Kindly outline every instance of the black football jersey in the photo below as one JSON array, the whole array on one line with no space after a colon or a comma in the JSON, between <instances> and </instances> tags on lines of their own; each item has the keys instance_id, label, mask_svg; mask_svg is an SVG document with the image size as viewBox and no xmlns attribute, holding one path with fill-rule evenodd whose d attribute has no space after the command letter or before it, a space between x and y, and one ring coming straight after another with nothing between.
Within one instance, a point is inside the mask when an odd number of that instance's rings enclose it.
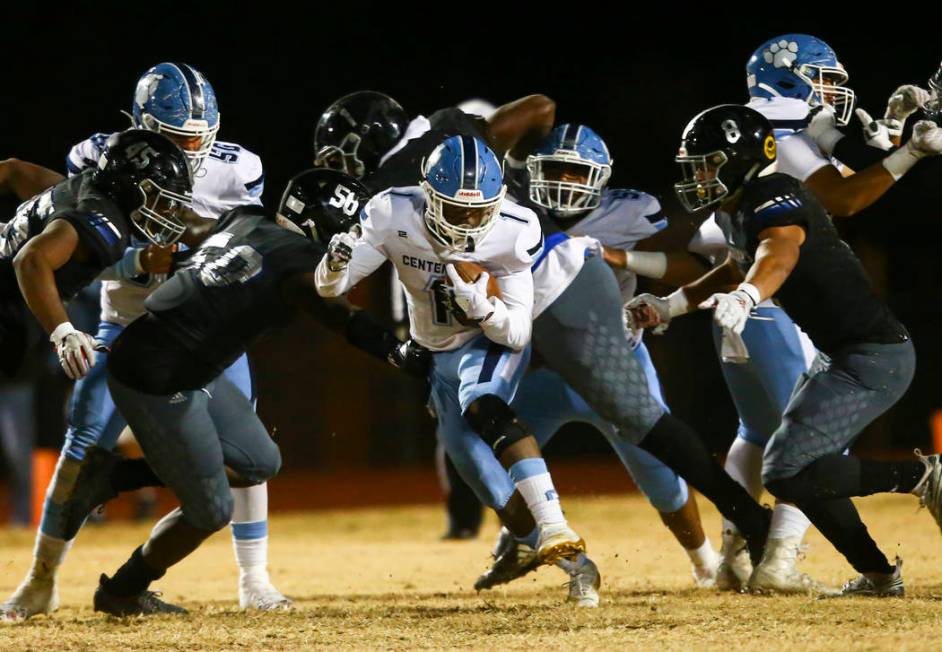
<instances>
[{"instance_id":1,"label":"black football jersey","mask_svg":"<svg viewBox=\"0 0 942 652\"><path fill-rule=\"evenodd\" d=\"M203 387L241 356L249 343L266 330L287 323L296 311L282 299L282 281L294 273L313 272L325 251L322 246L276 225L259 206L242 206L225 213L211 234L198 248L188 251L178 264L171 278L150 295L145 302L148 313L130 325L115 342L108 369L122 382L147 393L162 394Z\"/></svg>"},{"instance_id":2,"label":"black football jersey","mask_svg":"<svg viewBox=\"0 0 942 652\"><path fill-rule=\"evenodd\" d=\"M391 187L416 186L421 181L421 166L424 159L442 142L450 136L459 135L473 136L486 142L487 121L479 116L468 114L455 107L449 107L435 112L429 117L430 129L417 137L409 140L391 156L375 171L364 179L364 183L372 192L376 193Z\"/></svg>"},{"instance_id":3,"label":"black football jersey","mask_svg":"<svg viewBox=\"0 0 942 652\"><path fill-rule=\"evenodd\" d=\"M881 299L876 296L861 264L848 245L841 240L825 210L797 180L784 174L774 174L751 181L745 188L739 206L732 214L716 211L716 221L723 231L734 257L744 272L753 264L761 232L768 228L795 225L802 227L806 234L797 264L775 296L795 322L810 336L816 347L827 353L856 343L895 343L908 339L907 331Z\"/></svg>"},{"instance_id":4,"label":"black football jersey","mask_svg":"<svg viewBox=\"0 0 942 652\"><path fill-rule=\"evenodd\" d=\"M90 181L93 169L63 181L20 205L14 217L4 225L0 233L0 286L14 288L16 284L12 263L15 256L30 239L42 232L49 223L57 219L67 220L76 230L81 243L91 253L91 260L81 263L69 261L54 274L59 294L63 301L68 301L80 290L89 284L105 269L120 260L129 242L130 225L126 217L116 204L93 186Z\"/></svg>"}]
</instances>

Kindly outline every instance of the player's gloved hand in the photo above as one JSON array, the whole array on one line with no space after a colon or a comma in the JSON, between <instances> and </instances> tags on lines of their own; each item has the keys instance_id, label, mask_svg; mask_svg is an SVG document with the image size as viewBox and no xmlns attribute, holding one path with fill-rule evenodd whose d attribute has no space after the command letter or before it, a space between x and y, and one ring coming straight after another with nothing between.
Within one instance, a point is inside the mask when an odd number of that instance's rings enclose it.
<instances>
[{"instance_id":1,"label":"player's gloved hand","mask_svg":"<svg viewBox=\"0 0 942 652\"><path fill-rule=\"evenodd\" d=\"M916 123L913 128L912 136L905 144L885 157L881 162L883 166L895 180L900 179L919 159L932 155L937 155L942 152L942 129L933 122L924 120Z\"/></svg>"},{"instance_id":2,"label":"player's gloved hand","mask_svg":"<svg viewBox=\"0 0 942 652\"><path fill-rule=\"evenodd\" d=\"M410 375L423 378L427 377L430 370L432 357L430 351L413 340L409 339L396 345L389 353L388 360L393 366Z\"/></svg>"},{"instance_id":3,"label":"player's gloved hand","mask_svg":"<svg viewBox=\"0 0 942 652\"><path fill-rule=\"evenodd\" d=\"M899 120L891 119L873 120L869 114L862 108L856 108L855 113L863 126L864 134L867 144L885 151L892 149L894 145L892 138L899 138L902 132L902 124Z\"/></svg>"},{"instance_id":4,"label":"player's gloved hand","mask_svg":"<svg viewBox=\"0 0 942 652\"><path fill-rule=\"evenodd\" d=\"M742 283L738 289L730 293L716 293L698 306L702 309L714 309L714 321L720 326L729 330L737 335L741 334L752 310L757 304L760 296L757 288L747 283Z\"/></svg>"},{"instance_id":5,"label":"player's gloved hand","mask_svg":"<svg viewBox=\"0 0 942 652\"><path fill-rule=\"evenodd\" d=\"M176 244L166 247L160 247L156 245L148 245L145 249L139 250L138 257L139 265L142 271L151 274L168 274L171 270L173 263L173 254L176 250Z\"/></svg>"},{"instance_id":6,"label":"player's gloved hand","mask_svg":"<svg viewBox=\"0 0 942 652\"><path fill-rule=\"evenodd\" d=\"M836 121L833 108L824 105L813 108L809 113L810 120L805 132L825 155L831 156L837 142L845 135L836 128Z\"/></svg>"},{"instance_id":7,"label":"player's gloved hand","mask_svg":"<svg viewBox=\"0 0 942 652\"><path fill-rule=\"evenodd\" d=\"M50 340L54 345L61 366L70 379L77 380L87 375L94 364L96 343L93 337L86 333L76 330L70 322L64 322L56 327L50 336Z\"/></svg>"},{"instance_id":8,"label":"player's gloved hand","mask_svg":"<svg viewBox=\"0 0 942 652\"><path fill-rule=\"evenodd\" d=\"M625 305L625 313L628 328L634 332L644 329L652 329L658 334L665 332L672 318L669 299L646 293L644 293L635 297Z\"/></svg>"},{"instance_id":9,"label":"player's gloved hand","mask_svg":"<svg viewBox=\"0 0 942 652\"><path fill-rule=\"evenodd\" d=\"M913 113L918 109L924 106L932 95L926 90L914 85L902 85L895 90L890 96L885 113L885 118L894 119L903 122Z\"/></svg>"},{"instance_id":10,"label":"player's gloved hand","mask_svg":"<svg viewBox=\"0 0 942 652\"><path fill-rule=\"evenodd\" d=\"M494 308L487 296L487 289L489 276L487 272L482 272L475 281L470 283L463 280L455 268L453 264L448 264L445 269L449 278L455 306L465 314L472 321L484 321L494 312Z\"/></svg>"},{"instance_id":11,"label":"player's gloved hand","mask_svg":"<svg viewBox=\"0 0 942 652\"><path fill-rule=\"evenodd\" d=\"M352 256L352 251L359 237L360 233L359 225L355 225L349 232L335 234L331 239L328 246L327 257L327 267L332 272L340 272L346 268Z\"/></svg>"}]
</instances>

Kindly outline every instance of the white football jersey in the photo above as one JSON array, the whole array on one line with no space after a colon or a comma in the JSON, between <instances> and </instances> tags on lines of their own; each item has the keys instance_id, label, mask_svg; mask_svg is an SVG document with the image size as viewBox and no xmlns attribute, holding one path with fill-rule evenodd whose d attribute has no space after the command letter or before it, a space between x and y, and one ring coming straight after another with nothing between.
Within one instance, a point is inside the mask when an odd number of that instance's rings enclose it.
<instances>
[{"instance_id":1,"label":"white football jersey","mask_svg":"<svg viewBox=\"0 0 942 652\"><path fill-rule=\"evenodd\" d=\"M375 196L367 205L361 215L362 234L353 250L352 257L344 272L333 273L326 269L326 255L317 268L318 290L325 296L338 296L344 294L389 259L395 266L399 280L405 292L412 338L432 351L454 350L483 331L491 340L515 349L523 348L529 342L533 307L533 281L530 269L542 248L542 232L536 215L532 211L505 200L489 233L476 246L474 252L459 252L445 247L429 231L424 221L425 195L419 186L390 188ZM441 286L447 279L446 264L461 261L476 262L497 280L503 298L493 302L502 304L487 321L479 325L462 325L450 314L442 300Z\"/></svg>"},{"instance_id":2,"label":"white football jersey","mask_svg":"<svg viewBox=\"0 0 942 652\"><path fill-rule=\"evenodd\" d=\"M211 151L194 175L193 200L193 210L202 217L216 219L230 209L247 204L261 204L261 195L264 188L264 175L261 162L258 156L236 144L216 140ZM143 300L160 284L158 280L144 273L139 279L103 280L101 298L101 320L126 325L144 313ZM109 135L97 133L73 147L67 157L67 167L70 176L97 164Z\"/></svg>"},{"instance_id":3,"label":"white football jersey","mask_svg":"<svg viewBox=\"0 0 942 652\"><path fill-rule=\"evenodd\" d=\"M746 105L762 114L772 123L777 146L776 170L803 182L823 167L832 164L830 158L823 154L814 142L804 131L808 124L810 107L805 101L792 98L752 98Z\"/></svg>"}]
</instances>

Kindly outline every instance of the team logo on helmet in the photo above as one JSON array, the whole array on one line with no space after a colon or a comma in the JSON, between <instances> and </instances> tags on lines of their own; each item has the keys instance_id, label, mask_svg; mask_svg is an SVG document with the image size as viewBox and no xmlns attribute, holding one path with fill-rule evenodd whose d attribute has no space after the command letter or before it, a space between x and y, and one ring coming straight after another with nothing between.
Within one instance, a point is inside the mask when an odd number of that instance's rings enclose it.
<instances>
[{"instance_id":1,"label":"team logo on helmet","mask_svg":"<svg viewBox=\"0 0 942 652\"><path fill-rule=\"evenodd\" d=\"M765 155L769 160L773 160L776 156L777 149L775 140L773 134L768 134L765 139L763 146L763 150Z\"/></svg>"},{"instance_id":2,"label":"team logo on helmet","mask_svg":"<svg viewBox=\"0 0 942 652\"><path fill-rule=\"evenodd\" d=\"M772 64L777 68L791 68L797 57L798 49L798 44L794 41L788 41L784 39L771 44L767 49L763 51L763 57L766 63Z\"/></svg>"}]
</instances>

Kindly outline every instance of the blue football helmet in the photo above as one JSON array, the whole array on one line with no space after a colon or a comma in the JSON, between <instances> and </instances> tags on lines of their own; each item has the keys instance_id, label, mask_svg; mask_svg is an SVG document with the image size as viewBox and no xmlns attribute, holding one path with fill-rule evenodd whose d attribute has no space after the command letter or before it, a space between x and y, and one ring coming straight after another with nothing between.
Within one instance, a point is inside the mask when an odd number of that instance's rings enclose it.
<instances>
[{"instance_id":1,"label":"blue football helmet","mask_svg":"<svg viewBox=\"0 0 942 652\"><path fill-rule=\"evenodd\" d=\"M190 160L194 169L198 168L211 150L220 124L220 117L215 93L209 82L198 70L187 64L165 62L152 67L138 81L133 99L132 116L134 126L167 135L178 144Z\"/></svg>"},{"instance_id":2,"label":"blue football helmet","mask_svg":"<svg viewBox=\"0 0 942 652\"><path fill-rule=\"evenodd\" d=\"M813 106L824 105L833 108L837 124L846 125L850 119L856 98L853 90L844 86L849 77L832 48L818 38L802 34L786 34L772 39L762 44L751 56L746 67L749 96L762 98L783 97L796 98L807 102Z\"/></svg>"},{"instance_id":3,"label":"blue football helmet","mask_svg":"<svg viewBox=\"0 0 942 652\"><path fill-rule=\"evenodd\" d=\"M425 221L430 231L443 244L458 251L472 251L493 227L506 191L500 162L492 150L481 140L468 136L451 136L436 147L422 166L423 179L421 186L426 195Z\"/></svg>"},{"instance_id":4,"label":"blue football helmet","mask_svg":"<svg viewBox=\"0 0 942 652\"><path fill-rule=\"evenodd\" d=\"M562 217L575 215L597 207L601 200L601 194L611 175L613 161L605 143L590 127L574 124L562 124L553 129L534 154L528 156L526 163L529 174L529 199L536 204L547 208Z\"/></svg>"}]
</instances>

